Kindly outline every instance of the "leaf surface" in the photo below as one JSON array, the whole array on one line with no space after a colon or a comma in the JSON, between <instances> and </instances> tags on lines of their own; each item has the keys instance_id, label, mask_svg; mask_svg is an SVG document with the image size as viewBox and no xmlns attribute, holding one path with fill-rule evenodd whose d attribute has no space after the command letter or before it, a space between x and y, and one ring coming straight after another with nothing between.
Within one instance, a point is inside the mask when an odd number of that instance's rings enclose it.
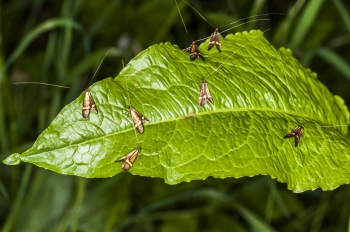
<instances>
[{"instance_id":1,"label":"leaf surface","mask_svg":"<svg viewBox=\"0 0 350 232\"><path fill-rule=\"evenodd\" d=\"M304 67L291 55L291 51L283 48L277 50L262 36L260 30L229 35L222 39L222 53L218 52L215 47L207 51L208 41L201 44L199 48L206 60L197 59L191 62L188 54L177 47L168 43L151 46L133 59L120 73L115 79L108 78L89 87L100 113L91 112L90 117L84 120L81 115L82 95L63 109L52 123L38 138L33 147L20 155L16 153L8 157L3 163L17 165L20 161L32 163L59 173L93 178L110 177L120 173L122 163L116 161L138 147L142 148L141 154L136 160L130 172L137 175L163 178L168 184L176 184L180 182L202 179L212 176L219 178L268 175L288 184L288 188L296 192L319 188L330 190L342 184L350 183L350 144L347 127L320 127L349 124L349 112L342 99L332 95L310 70ZM152 122L145 124L145 132L141 135L136 132L128 110L129 104ZM208 83L215 105L208 103L202 109L198 104L200 85L203 78ZM284 139L285 135L301 123L305 129L298 147L294 147L294 138Z\"/></svg>"}]
</instances>

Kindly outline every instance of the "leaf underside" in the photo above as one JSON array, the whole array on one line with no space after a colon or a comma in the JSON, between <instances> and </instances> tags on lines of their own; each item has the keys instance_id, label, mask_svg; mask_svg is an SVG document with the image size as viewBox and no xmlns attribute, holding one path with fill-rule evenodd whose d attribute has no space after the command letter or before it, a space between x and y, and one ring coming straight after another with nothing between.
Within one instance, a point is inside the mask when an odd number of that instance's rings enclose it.
<instances>
[{"instance_id":1,"label":"leaf underside","mask_svg":"<svg viewBox=\"0 0 350 232\"><path fill-rule=\"evenodd\" d=\"M122 172L121 163L116 161L138 147L143 149L130 170L132 174L162 178L169 184L201 179L211 176L219 178L268 175L288 184L288 188L296 192L319 188L330 190L350 181L350 145L347 127L319 127L349 124L349 113L342 99L337 96L333 96L323 84L317 80L316 74L305 68L292 56L291 51L283 48L277 50L257 31L229 34L222 42L222 52L220 53L214 48L207 52L208 41L201 44L199 48L206 60L190 61L189 54L169 43L154 45L142 52L129 63L115 79L108 78L93 85L89 89L97 105L99 113L91 112L89 118L83 119L81 115L82 95L63 109L52 123L38 138L33 147L20 155L14 153L3 162L9 164L18 164L21 160L59 173L92 178L110 177ZM129 104L152 122L145 124L145 134L135 133L134 125L128 111ZM215 104L207 103L202 109L198 104L201 79L206 80ZM285 135L300 124L304 125L304 133L298 146L294 148L294 139L283 139ZM217 72L212 72L227 59Z\"/></svg>"}]
</instances>

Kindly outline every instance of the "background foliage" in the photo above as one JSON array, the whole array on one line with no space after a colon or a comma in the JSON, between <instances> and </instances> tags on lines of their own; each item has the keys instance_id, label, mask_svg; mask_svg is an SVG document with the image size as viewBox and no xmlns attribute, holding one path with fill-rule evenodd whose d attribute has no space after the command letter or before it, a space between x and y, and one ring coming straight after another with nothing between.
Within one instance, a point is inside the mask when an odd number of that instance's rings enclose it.
<instances>
[{"instance_id":1,"label":"background foliage","mask_svg":"<svg viewBox=\"0 0 350 232\"><path fill-rule=\"evenodd\" d=\"M205 181L194 181L173 186L165 185L162 180L140 177L124 173L108 179L87 179L61 175L26 164L12 166L0 165L0 220L3 231L138 231L178 231L184 228L188 231L249 231L296 231L343 231L348 228L350 212L350 186L342 186L332 192L312 191L296 194L286 190L286 186L266 177L217 179L209 178ZM61 109L81 93L80 87L85 87L101 58L110 46L118 47L105 61L96 79L116 76L122 68L122 59L126 63L142 50L155 43L172 42L185 49L191 42L185 33L173 0L123 1L75 1L39 0L27 1L1 1L0 72L0 159L2 160L10 154L28 149L36 138L50 123ZM350 106L350 4L346 1L337 0L327 1L322 0L272 1L257 0L251 1L202 1L190 2L215 25L222 25L235 20L253 15L274 12L285 13L286 16L271 15L271 23L248 24L236 30L240 31L273 27L265 36L277 47L290 47L303 65L318 73L318 77L333 93L341 96ZM192 38L203 38L211 33L214 29L184 4L180 2L180 8ZM72 86L69 90L40 86L12 86L13 81L40 81Z\"/></svg>"}]
</instances>

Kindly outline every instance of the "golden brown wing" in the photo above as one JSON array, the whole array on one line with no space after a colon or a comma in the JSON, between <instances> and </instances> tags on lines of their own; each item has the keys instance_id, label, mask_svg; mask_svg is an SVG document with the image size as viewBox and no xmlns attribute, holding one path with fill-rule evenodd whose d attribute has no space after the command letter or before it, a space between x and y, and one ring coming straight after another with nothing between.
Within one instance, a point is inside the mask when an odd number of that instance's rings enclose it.
<instances>
[{"instance_id":1,"label":"golden brown wing","mask_svg":"<svg viewBox=\"0 0 350 232\"><path fill-rule=\"evenodd\" d=\"M116 162L123 161L122 168L123 171L126 172L130 169L135 161L141 150L141 148L137 148L129 153L125 156L117 160Z\"/></svg>"},{"instance_id":2,"label":"golden brown wing","mask_svg":"<svg viewBox=\"0 0 350 232\"><path fill-rule=\"evenodd\" d=\"M220 34L218 30L218 28L216 28L214 32L214 33L211 34L210 41L208 45L208 52L215 44L217 49L220 53L221 51Z\"/></svg>"},{"instance_id":3,"label":"golden brown wing","mask_svg":"<svg viewBox=\"0 0 350 232\"><path fill-rule=\"evenodd\" d=\"M200 88L200 92L199 99L198 103L200 107L203 107L205 104L207 99L206 94L206 90L205 92L206 86L207 84L205 80L204 79L201 83Z\"/></svg>"},{"instance_id":4,"label":"golden brown wing","mask_svg":"<svg viewBox=\"0 0 350 232\"><path fill-rule=\"evenodd\" d=\"M212 96L211 96L209 88L207 83L206 82L205 94L208 101L212 104L214 104L214 101Z\"/></svg>"},{"instance_id":5,"label":"golden brown wing","mask_svg":"<svg viewBox=\"0 0 350 232\"><path fill-rule=\"evenodd\" d=\"M134 109L131 107L129 108L130 112L134 125L139 133L142 134L144 131L144 127L142 123L142 120L140 116L140 113L139 113Z\"/></svg>"},{"instance_id":6,"label":"golden brown wing","mask_svg":"<svg viewBox=\"0 0 350 232\"><path fill-rule=\"evenodd\" d=\"M208 44L208 51L214 46L215 42L215 34L213 33L212 32L209 43Z\"/></svg>"},{"instance_id":7,"label":"golden brown wing","mask_svg":"<svg viewBox=\"0 0 350 232\"><path fill-rule=\"evenodd\" d=\"M295 146L296 148L301 139L304 129L304 127L302 126L296 126L298 127L294 128L291 132L287 133L288 134L284 136L284 138L288 138L293 137L295 138Z\"/></svg>"},{"instance_id":8,"label":"golden brown wing","mask_svg":"<svg viewBox=\"0 0 350 232\"><path fill-rule=\"evenodd\" d=\"M93 110L97 115L98 113L97 107L91 93L92 92L88 92L90 93L90 105L92 110Z\"/></svg>"},{"instance_id":9,"label":"golden brown wing","mask_svg":"<svg viewBox=\"0 0 350 232\"><path fill-rule=\"evenodd\" d=\"M193 42L191 45L190 50L190 59L191 61L195 60L198 56L197 49L196 50L197 45Z\"/></svg>"},{"instance_id":10,"label":"golden brown wing","mask_svg":"<svg viewBox=\"0 0 350 232\"><path fill-rule=\"evenodd\" d=\"M83 96L83 100L82 115L85 119L86 118L89 116L91 109L91 98L92 100L91 96L90 98L91 94L88 89L86 89Z\"/></svg>"},{"instance_id":11,"label":"golden brown wing","mask_svg":"<svg viewBox=\"0 0 350 232\"><path fill-rule=\"evenodd\" d=\"M84 118L88 118L91 111L92 110L96 113L98 113L97 107L92 96L91 92L87 89L86 89L83 96L83 101L82 114Z\"/></svg>"}]
</instances>

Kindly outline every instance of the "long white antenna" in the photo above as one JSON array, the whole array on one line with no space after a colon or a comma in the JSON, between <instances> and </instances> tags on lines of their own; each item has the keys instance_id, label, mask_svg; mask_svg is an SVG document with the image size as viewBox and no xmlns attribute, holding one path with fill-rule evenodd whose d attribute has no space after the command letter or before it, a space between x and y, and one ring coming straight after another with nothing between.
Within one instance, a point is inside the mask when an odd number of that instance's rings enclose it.
<instances>
[{"instance_id":1,"label":"long white antenna","mask_svg":"<svg viewBox=\"0 0 350 232\"><path fill-rule=\"evenodd\" d=\"M104 60L108 54L114 47L111 47L106 53L100 62L93 76L90 80L88 84L89 86L89 83L93 80L99 69Z\"/></svg>"},{"instance_id":2,"label":"long white antenna","mask_svg":"<svg viewBox=\"0 0 350 232\"><path fill-rule=\"evenodd\" d=\"M243 18L239 20L232 22L223 26L218 27L209 22L202 14L186 1L185 0L181 0L184 2L196 12L200 15L199 16L209 24L215 28L220 28L233 24L237 23L246 19L252 18L255 17L265 16L274 15L284 15L286 14L280 13L272 13L256 15L248 17Z\"/></svg>"},{"instance_id":3,"label":"long white antenna","mask_svg":"<svg viewBox=\"0 0 350 232\"><path fill-rule=\"evenodd\" d=\"M68 89L72 87L63 86L61 85L49 84L51 83L35 82L17 82L12 84L15 84L13 85L22 84L33 84L44 85L58 87L62 88L66 88ZM92 78L90 80L88 84L90 83L95 76L101 65L103 61L108 54L113 48L113 47L109 49L100 62L97 69L94 74Z\"/></svg>"},{"instance_id":4,"label":"long white antenna","mask_svg":"<svg viewBox=\"0 0 350 232\"><path fill-rule=\"evenodd\" d=\"M268 29L260 33L252 39L250 40L239 49L237 50L232 54L221 64L213 71L207 76L211 76L215 71L216 73L218 69L223 65L236 54L236 53L242 49L252 41L254 40L261 35L267 31L271 29L272 28L268 28Z\"/></svg>"},{"instance_id":5,"label":"long white antenna","mask_svg":"<svg viewBox=\"0 0 350 232\"><path fill-rule=\"evenodd\" d=\"M187 34L191 39L193 41L192 37L190 36L188 32L183 19L178 5L176 0L174 0L175 2L179 13L184 26L185 30Z\"/></svg>"},{"instance_id":6,"label":"long white antenna","mask_svg":"<svg viewBox=\"0 0 350 232\"><path fill-rule=\"evenodd\" d=\"M22 84L34 84L45 85L58 87L63 88L72 88L70 87L64 86L52 84L39 82L17 82L12 84L15 84L13 85Z\"/></svg>"},{"instance_id":7,"label":"long white antenna","mask_svg":"<svg viewBox=\"0 0 350 232\"><path fill-rule=\"evenodd\" d=\"M219 33L221 34L236 27L252 22L257 21L268 21L271 19L258 19L254 20L248 21L232 27L225 30ZM204 37L206 38L199 39L193 42L196 42L208 39L209 38L211 38L211 36L207 36L209 37Z\"/></svg>"},{"instance_id":8,"label":"long white antenna","mask_svg":"<svg viewBox=\"0 0 350 232\"><path fill-rule=\"evenodd\" d=\"M127 78L125 78L125 81L127 92L129 104L128 103L129 107L130 107L131 107L131 103L130 96L128 89L128 85ZM139 145L140 143L138 139L138 137L135 126L133 126L134 131L137 144ZM124 62L122 59L122 63L124 69ZM130 112L130 108L129 109Z\"/></svg>"},{"instance_id":9,"label":"long white antenna","mask_svg":"<svg viewBox=\"0 0 350 232\"><path fill-rule=\"evenodd\" d=\"M217 27L220 28L225 27L229 25L237 23L243 20L255 17L265 16L274 15L284 15L285 17L285 14L281 13L267 13L269 14L264 14L252 16L244 18L241 19L225 25L223 26Z\"/></svg>"},{"instance_id":10,"label":"long white antenna","mask_svg":"<svg viewBox=\"0 0 350 232\"><path fill-rule=\"evenodd\" d=\"M341 125L327 126L315 126L318 127L350 127L350 124L346 125Z\"/></svg>"},{"instance_id":11,"label":"long white antenna","mask_svg":"<svg viewBox=\"0 0 350 232\"><path fill-rule=\"evenodd\" d=\"M186 1L185 0L181 0L184 2L195 11L199 14L202 19L203 19L208 23L215 28L217 27L211 23L198 11L191 5Z\"/></svg>"}]
</instances>

